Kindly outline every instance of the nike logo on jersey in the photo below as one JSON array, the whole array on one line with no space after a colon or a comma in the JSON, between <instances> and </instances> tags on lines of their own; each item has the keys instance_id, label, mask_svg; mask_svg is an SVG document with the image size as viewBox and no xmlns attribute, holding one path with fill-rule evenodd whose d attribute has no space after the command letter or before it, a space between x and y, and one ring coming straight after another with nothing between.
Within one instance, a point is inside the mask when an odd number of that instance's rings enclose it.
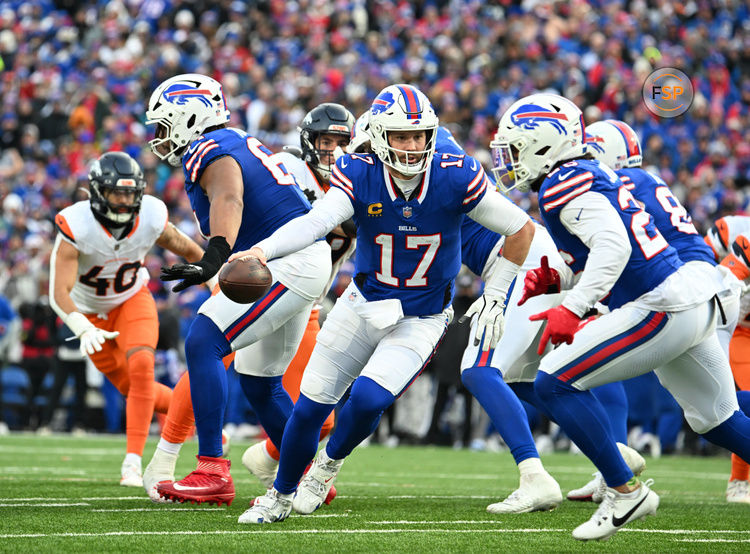
<instances>
[{"instance_id":1,"label":"nike logo on jersey","mask_svg":"<svg viewBox=\"0 0 750 554\"><path fill-rule=\"evenodd\" d=\"M570 171L563 175L560 175L559 178L560 181L564 181L568 177L575 171L573 170Z\"/></svg>"},{"instance_id":2,"label":"nike logo on jersey","mask_svg":"<svg viewBox=\"0 0 750 554\"><path fill-rule=\"evenodd\" d=\"M346 163L346 162L342 160L341 165L341 167L342 169L347 167L348 163Z\"/></svg>"},{"instance_id":3,"label":"nike logo on jersey","mask_svg":"<svg viewBox=\"0 0 750 554\"><path fill-rule=\"evenodd\" d=\"M650 492L644 496L638 504L637 504L622 517L617 517L613 512L612 518L612 522L613 526L618 527L623 525L628 522L628 520L643 503L647 499Z\"/></svg>"},{"instance_id":4,"label":"nike logo on jersey","mask_svg":"<svg viewBox=\"0 0 750 554\"><path fill-rule=\"evenodd\" d=\"M197 487L193 486L185 486L181 485L178 483L174 483L173 486L175 490L184 491L195 491L208 489L211 487L207 486L201 486Z\"/></svg>"},{"instance_id":5,"label":"nike logo on jersey","mask_svg":"<svg viewBox=\"0 0 750 554\"><path fill-rule=\"evenodd\" d=\"M581 208L578 215L577 215L575 219L577 220L575 221L579 221L580 219L580 218L583 208Z\"/></svg>"},{"instance_id":6,"label":"nike logo on jersey","mask_svg":"<svg viewBox=\"0 0 750 554\"><path fill-rule=\"evenodd\" d=\"M475 160L473 160L471 169L472 171L476 171L478 166L477 165L477 161Z\"/></svg>"}]
</instances>

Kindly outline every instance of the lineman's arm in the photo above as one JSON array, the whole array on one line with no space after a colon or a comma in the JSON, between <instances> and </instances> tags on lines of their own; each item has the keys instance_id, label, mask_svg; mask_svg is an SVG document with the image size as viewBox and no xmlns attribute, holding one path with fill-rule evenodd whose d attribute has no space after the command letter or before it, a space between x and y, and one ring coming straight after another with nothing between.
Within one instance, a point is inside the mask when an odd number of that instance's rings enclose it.
<instances>
[{"instance_id":1,"label":"lineman's arm","mask_svg":"<svg viewBox=\"0 0 750 554\"><path fill-rule=\"evenodd\" d=\"M172 290L178 292L192 285L209 282L216 275L229 256L238 234L242 222L244 186L240 167L233 158L226 156L217 160L207 167L200 179L200 185L206 193L210 203L209 218L211 236L204 254L193 263L179 264L163 268L160 278L164 281L181 280Z\"/></svg>"},{"instance_id":2,"label":"lineman's arm","mask_svg":"<svg viewBox=\"0 0 750 554\"><path fill-rule=\"evenodd\" d=\"M345 192L336 187L331 187L324 197L315 203L311 211L288 222L277 230L269 237L261 241L249 250L235 253L230 257L230 261L250 255L257 257L263 262L269 259L285 256L304 248L330 233L334 228L354 215L354 209L350 199Z\"/></svg>"}]
</instances>

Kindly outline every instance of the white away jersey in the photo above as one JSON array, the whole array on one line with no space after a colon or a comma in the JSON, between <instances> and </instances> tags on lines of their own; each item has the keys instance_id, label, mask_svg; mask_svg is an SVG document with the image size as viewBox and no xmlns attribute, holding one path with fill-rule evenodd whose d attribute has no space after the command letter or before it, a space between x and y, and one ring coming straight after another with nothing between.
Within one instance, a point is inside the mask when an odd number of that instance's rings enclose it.
<instances>
[{"instance_id":1,"label":"white away jersey","mask_svg":"<svg viewBox=\"0 0 750 554\"><path fill-rule=\"evenodd\" d=\"M119 241L95 218L91 210L89 201L81 201L62 210L54 219L62 238L79 250L77 280L71 292L71 297L78 309L84 313L106 314L137 293L149 279L148 271L143 266L144 257L164 230L168 222L167 208L160 199L145 194L133 229Z\"/></svg>"},{"instance_id":2,"label":"white away jersey","mask_svg":"<svg viewBox=\"0 0 750 554\"><path fill-rule=\"evenodd\" d=\"M309 201L313 205L326 194L328 187L322 188L312 170L305 161L287 152L280 152L270 157L274 162L283 164L287 171L293 175L295 180ZM355 249L357 239L335 236L331 233L326 239L331 249L332 261L332 271L328 282L323 292L316 302L316 306L321 305L343 263L351 256Z\"/></svg>"}]
</instances>

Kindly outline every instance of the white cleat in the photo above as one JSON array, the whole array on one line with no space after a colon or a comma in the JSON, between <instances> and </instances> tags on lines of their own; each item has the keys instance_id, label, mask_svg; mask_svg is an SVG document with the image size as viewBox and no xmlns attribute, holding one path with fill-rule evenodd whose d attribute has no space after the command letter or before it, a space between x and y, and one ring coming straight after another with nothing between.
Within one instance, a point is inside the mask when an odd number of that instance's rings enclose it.
<instances>
[{"instance_id":1,"label":"white cleat","mask_svg":"<svg viewBox=\"0 0 750 554\"><path fill-rule=\"evenodd\" d=\"M750 483L746 480L730 480L727 485L726 494L726 501L730 503L746 503L750 504Z\"/></svg>"},{"instance_id":2,"label":"white cleat","mask_svg":"<svg viewBox=\"0 0 750 554\"><path fill-rule=\"evenodd\" d=\"M265 448L265 440L250 446L244 453L242 457L242 463L263 485L267 489L272 488L277 473L279 462L270 457Z\"/></svg>"},{"instance_id":3,"label":"white cleat","mask_svg":"<svg viewBox=\"0 0 750 554\"><path fill-rule=\"evenodd\" d=\"M140 463L134 463L125 459L121 467L121 476L120 485L128 487L143 487L143 480L141 474L141 467Z\"/></svg>"},{"instance_id":4,"label":"white cleat","mask_svg":"<svg viewBox=\"0 0 750 554\"><path fill-rule=\"evenodd\" d=\"M659 496L648 487L654 480L648 480L636 490L630 493L620 493L613 489L608 488L604 499L590 519L576 528L572 534L573 538L584 541L593 540L606 540L627 524L635 520L644 518L649 515L654 515L659 505Z\"/></svg>"},{"instance_id":5,"label":"white cleat","mask_svg":"<svg viewBox=\"0 0 750 554\"><path fill-rule=\"evenodd\" d=\"M639 476L646 468L646 462L639 452L632 448L622 443L616 443L621 454L624 460L635 476Z\"/></svg>"},{"instance_id":6,"label":"white cleat","mask_svg":"<svg viewBox=\"0 0 750 554\"><path fill-rule=\"evenodd\" d=\"M323 448L313 463L309 470L300 483L295 497L293 501L293 507L296 512L302 514L311 514L324 502L345 459L335 460L329 458Z\"/></svg>"},{"instance_id":7,"label":"white cleat","mask_svg":"<svg viewBox=\"0 0 750 554\"><path fill-rule=\"evenodd\" d=\"M597 471L593 474L593 478L581 488L569 491L567 495L567 499L573 501L592 501L596 503L602 502L606 493L607 487L605 482L600 472Z\"/></svg>"},{"instance_id":8,"label":"white cleat","mask_svg":"<svg viewBox=\"0 0 750 554\"><path fill-rule=\"evenodd\" d=\"M559 506L562 501L562 494L558 483L548 472L536 473L521 476L519 488L511 493L504 501L487 506L487 511L496 514L515 514L551 510Z\"/></svg>"},{"instance_id":9,"label":"white cleat","mask_svg":"<svg viewBox=\"0 0 750 554\"><path fill-rule=\"evenodd\" d=\"M573 501L591 501L597 503L601 503L605 497L607 486L600 472L593 473L593 478L581 488L572 490L567 495L567 499ZM645 470L646 464L645 459L634 449L618 442L617 445L621 455L635 476L639 476Z\"/></svg>"},{"instance_id":10,"label":"white cleat","mask_svg":"<svg viewBox=\"0 0 750 554\"><path fill-rule=\"evenodd\" d=\"M276 489L272 488L267 491L265 495L258 497L254 500L253 505L238 518L238 523L245 524L258 524L280 522L287 518L290 514L292 510L292 495L281 495Z\"/></svg>"},{"instance_id":11,"label":"white cleat","mask_svg":"<svg viewBox=\"0 0 750 554\"><path fill-rule=\"evenodd\" d=\"M158 503L166 503L170 501L165 498L160 496L156 489L158 484L163 481L175 481L175 468L178 456L157 448L152 458L143 474L143 486L152 501Z\"/></svg>"}]
</instances>

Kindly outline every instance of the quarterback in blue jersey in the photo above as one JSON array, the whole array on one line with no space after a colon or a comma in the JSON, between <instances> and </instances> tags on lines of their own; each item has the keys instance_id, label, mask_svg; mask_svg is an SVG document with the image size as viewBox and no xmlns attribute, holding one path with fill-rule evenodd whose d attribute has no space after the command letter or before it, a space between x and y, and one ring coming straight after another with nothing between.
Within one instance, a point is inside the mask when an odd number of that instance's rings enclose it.
<instances>
[{"instance_id":1,"label":"quarterback in blue jersey","mask_svg":"<svg viewBox=\"0 0 750 554\"><path fill-rule=\"evenodd\" d=\"M369 118L369 135L373 154L349 154L339 158L332 172L331 188L309 213L289 223L248 251L234 256L254 255L269 260L290 254L318 239L343 221L353 216L357 229L356 276L327 317L302 380L300 397L284 432L279 469L274 487L239 519L243 524L282 521L293 510L309 514L321 505L346 456L373 431L381 415L421 372L444 332L451 315L454 280L461 266L461 224L465 214L506 237L503 254L483 295L468 311L476 314L489 349L502 334L504 304L510 286L526 256L535 230L528 215L494 191L479 163L469 156L435 152L435 133L439 123L427 97L412 85L392 85L382 90L372 103ZM339 413L337 428L300 484L304 469L314 455L321 423L352 384L350 396Z\"/></svg>"},{"instance_id":2,"label":"quarterback in blue jersey","mask_svg":"<svg viewBox=\"0 0 750 554\"><path fill-rule=\"evenodd\" d=\"M149 143L153 153L173 166L183 168L186 190L202 234L210 238L203 259L191 264L179 264L162 270L162 280L182 280L172 290L179 291L212 278L232 252L248 248L271 235L278 228L309 211L311 206L284 165L271 159L271 152L255 138L240 130L226 127L230 116L220 83L211 78L195 73L171 77L156 88L149 101L146 124L156 125L155 138ZM235 350L260 342L253 368L245 367L240 379L242 389L272 441L280 447L283 428L292 409L292 401L282 387L282 374L292 358L303 335L313 303L327 282L331 267L330 250L324 240L309 245L292 256L267 264L274 279L269 292L252 305L235 303L219 292L204 303L188 333L185 346L192 401L199 443L198 468L181 481L160 483L156 489L162 497L184 501L230 503L234 497L234 488L229 471L229 461L222 458L221 434L227 398L226 374L222 358ZM163 438L158 447L174 453L179 446L166 443Z\"/></svg>"},{"instance_id":3,"label":"quarterback in blue jersey","mask_svg":"<svg viewBox=\"0 0 750 554\"><path fill-rule=\"evenodd\" d=\"M691 427L713 442L743 455L750 455L750 420L739 410L729 367L716 336L715 321L717 316L716 289L705 284L713 281L713 275L685 266L645 212L610 168L586 157L582 112L570 101L553 94L538 94L516 101L501 118L492 146L496 155L496 174L506 187L538 192L541 215L571 273L558 271L544 266L526 274L524 296L534 296L559 288L569 289L561 305L531 317L547 321L539 349L549 341L560 346L543 357L534 388L552 416L602 473L608 486L605 499L591 518L572 532L578 540L605 540L630 521L655 513L660 500L647 484L635 480L612 438L606 414L589 388L642 374L655 366L660 381L677 398ZM581 320L585 313L608 293L610 312L582 326Z\"/></svg>"}]
</instances>

